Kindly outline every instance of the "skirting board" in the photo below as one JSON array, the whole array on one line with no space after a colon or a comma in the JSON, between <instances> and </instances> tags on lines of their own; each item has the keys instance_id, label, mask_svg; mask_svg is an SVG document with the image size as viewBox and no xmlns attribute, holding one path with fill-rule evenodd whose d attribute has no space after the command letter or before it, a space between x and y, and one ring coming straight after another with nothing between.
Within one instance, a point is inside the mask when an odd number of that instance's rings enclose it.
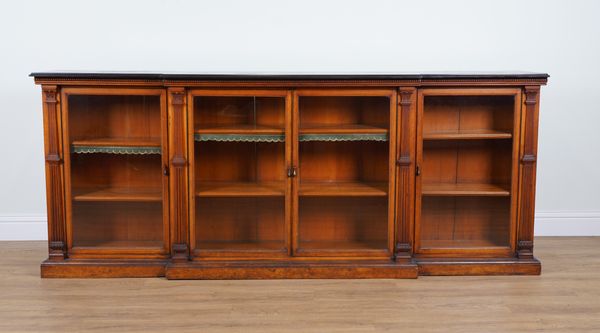
<instances>
[{"instance_id":1,"label":"skirting board","mask_svg":"<svg viewBox=\"0 0 600 333\"><path fill-rule=\"evenodd\" d=\"M579 212L571 211L567 211L551 212L536 212L535 231L535 236L600 236L600 211ZM7 240L47 240L46 215L0 215L0 241Z\"/></svg>"},{"instance_id":2,"label":"skirting board","mask_svg":"<svg viewBox=\"0 0 600 333\"><path fill-rule=\"evenodd\" d=\"M535 236L600 236L600 211L589 211L585 212L569 211L557 211L553 212L547 211L545 212L536 212L535 223Z\"/></svg>"},{"instance_id":3,"label":"skirting board","mask_svg":"<svg viewBox=\"0 0 600 333\"><path fill-rule=\"evenodd\" d=\"M47 219L46 215L0 215L0 241L11 240L47 240L48 235L47 232Z\"/></svg>"}]
</instances>

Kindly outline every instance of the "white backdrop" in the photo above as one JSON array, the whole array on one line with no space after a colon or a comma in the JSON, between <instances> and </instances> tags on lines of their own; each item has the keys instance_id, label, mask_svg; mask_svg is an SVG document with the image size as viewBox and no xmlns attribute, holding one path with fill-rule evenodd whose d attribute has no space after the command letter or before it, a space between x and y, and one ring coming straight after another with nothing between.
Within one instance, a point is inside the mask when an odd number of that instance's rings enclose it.
<instances>
[{"instance_id":1,"label":"white backdrop","mask_svg":"<svg viewBox=\"0 0 600 333\"><path fill-rule=\"evenodd\" d=\"M536 235L600 235L600 86L600 1L516 1L351 1L347 0L331 1L173 1L161 0L41 1L6 1L0 9L0 143L0 239L42 239L46 238L41 97L40 90L27 75L32 71L66 69L75 70L234 71L437 71L520 70L547 72L551 74L549 86L542 88L539 150Z\"/></svg>"}]
</instances>

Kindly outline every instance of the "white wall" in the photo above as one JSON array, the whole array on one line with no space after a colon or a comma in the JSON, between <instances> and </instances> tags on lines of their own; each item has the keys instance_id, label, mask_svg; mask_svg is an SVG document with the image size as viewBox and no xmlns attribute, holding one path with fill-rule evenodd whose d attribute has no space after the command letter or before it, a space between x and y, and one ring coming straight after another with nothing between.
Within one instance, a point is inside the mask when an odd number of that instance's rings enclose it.
<instances>
[{"instance_id":1,"label":"white wall","mask_svg":"<svg viewBox=\"0 0 600 333\"><path fill-rule=\"evenodd\" d=\"M541 235L600 235L600 95L597 83L600 77L600 1L475 1L274 1L173 1L161 0L41 1L6 1L0 9L0 141L0 239L43 239L45 235L45 205L41 100L40 90L27 75L31 71L63 69L79 70L234 71L424 71L525 70L551 73L549 86L542 88L539 155L536 234Z\"/></svg>"}]
</instances>

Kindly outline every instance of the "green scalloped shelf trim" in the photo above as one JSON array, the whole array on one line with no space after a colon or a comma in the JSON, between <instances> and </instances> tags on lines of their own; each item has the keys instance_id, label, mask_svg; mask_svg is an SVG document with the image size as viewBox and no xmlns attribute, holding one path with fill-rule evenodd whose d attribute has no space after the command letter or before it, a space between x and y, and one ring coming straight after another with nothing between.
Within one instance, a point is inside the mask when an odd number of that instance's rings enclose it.
<instances>
[{"instance_id":1,"label":"green scalloped shelf trim","mask_svg":"<svg viewBox=\"0 0 600 333\"><path fill-rule=\"evenodd\" d=\"M388 134L301 134L298 141L305 141L303 142L312 141L383 141L388 141Z\"/></svg>"},{"instance_id":2,"label":"green scalloped shelf trim","mask_svg":"<svg viewBox=\"0 0 600 333\"><path fill-rule=\"evenodd\" d=\"M265 142L276 143L285 141L285 135L259 134L194 134L195 141L199 141L202 142L207 141L230 142Z\"/></svg>"},{"instance_id":3,"label":"green scalloped shelf trim","mask_svg":"<svg viewBox=\"0 0 600 333\"><path fill-rule=\"evenodd\" d=\"M230 142L285 142L285 135L257 134L194 134L195 141L205 142L207 141ZM298 139L303 142L310 141L378 141L383 142L388 141L388 134L301 134Z\"/></svg>"},{"instance_id":4,"label":"green scalloped shelf trim","mask_svg":"<svg viewBox=\"0 0 600 333\"><path fill-rule=\"evenodd\" d=\"M153 154L161 154L161 147L133 146L73 146L71 150L72 153L97 153L120 154L136 154L140 155Z\"/></svg>"}]
</instances>

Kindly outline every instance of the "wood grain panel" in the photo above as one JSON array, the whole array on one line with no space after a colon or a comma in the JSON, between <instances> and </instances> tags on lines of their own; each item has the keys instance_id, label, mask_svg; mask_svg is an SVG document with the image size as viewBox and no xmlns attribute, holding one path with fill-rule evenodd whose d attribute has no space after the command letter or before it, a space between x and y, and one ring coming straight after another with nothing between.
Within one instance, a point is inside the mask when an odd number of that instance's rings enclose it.
<instances>
[{"instance_id":1,"label":"wood grain panel","mask_svg":"<svg viewBox=\"0 0 600 333\"><path fill-rule=\"evenodd\" d=\"M131 248L137 247L142 243L150 242L160 250L164 245L164 241L162 217L162 202L74 202L73 207L73 247L89 247L94 245L98 247L110 247L120 241L120 247Z\"/></svg>"},{"instance_id":2,"label":"wood grain panel","mask_svg":"<svg viewBox=\"0 0 600 333\"><path fill-rule=\"evenodd\" d=\"M196 198L196 236L196 254L202 256L223 254L219 252L237 252L237 256L246 256L254 251L266 250L285 251L286 247L285 222L285 197L232 197Z\"/></svg>"},{"instance_id":3,"label":"wood grain panel","mask_svg":"<svg viewBox=\"0 0 600 333\"><path fill-rule=\"evenodd\" d=\"M197 157L195 165L195 175L196 183L225 181L238 182L255 182L284 181L286 177L285 154L285 147L284 143L263 143L241 142L214 142L199 142L195 143L194 151Z\"/></svg>"},{"instance_id":4,"label":"wood grain panel","mask_svg":"<svg viewBox=\"0 0 600 333\"><path fill-rule=\"evenodd\" d=\"M464 248L475 247L479 244L486 244L490 246L510 247L509 233L510 229L510 198L502 197L424 197L422 201L421 226L421 248L438 250L450 248Z\"/></svg>"},{"instance_id":5,"label":"wood grain panel","mask_svg":"<svg viewBox=\"0 0 600 333\"><path fill-rule=\"evenodd\" d=\"M107 91L107 95L89 95L75 94L69 95L69 132L71 141L105 138L125 138L134 140L160 142L161 132L161 115L160 96L124 95L110 95Z\"/></svg>"},{"instance_id":6,"label":"wood grain panel","mask_svg":"<svg viewBox=\"0 0 600 333\"><path fill-rule=\"evenodd\" d=\"M299 201L299 253L305 253L309 250L318 248L313 244L322 244L321 250L336 250L334 251L369 249L387 249L387 197L301 197Z\"/></svg>"},{"instance_id":7,"label":"wood grain panel","mask_svg":"<svg viewBox=\"0 0 600 333\"><path fill-rule=\"evenodd\" d=\"M231 128L255 126L283 129L285 128L285 98L279 97L243 96L195 96L194 109L195 115L194 120L196 129L202 130L217 127L227 127Z\"/></svg>"}]
</instances>

